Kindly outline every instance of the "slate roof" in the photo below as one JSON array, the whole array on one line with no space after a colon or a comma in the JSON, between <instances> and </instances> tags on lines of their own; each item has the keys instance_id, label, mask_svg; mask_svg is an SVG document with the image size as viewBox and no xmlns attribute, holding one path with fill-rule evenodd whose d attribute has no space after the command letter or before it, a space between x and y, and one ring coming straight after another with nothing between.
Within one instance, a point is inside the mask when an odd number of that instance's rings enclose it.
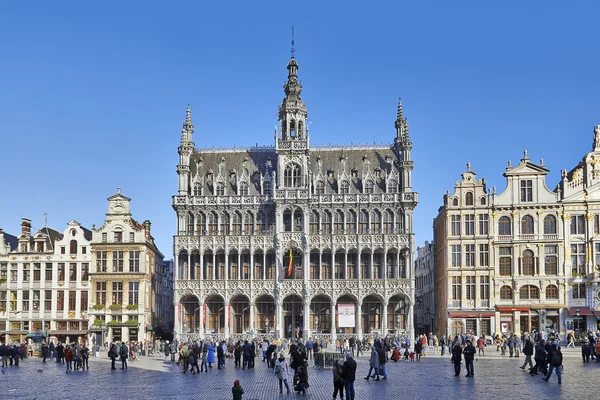
<instances>
[{"instance_id":1,"label":"slate roof","mask_svg":"<svg viewBox=\"0 0 600 400\"><path fill-rule=\"evenodd\" d=\"M4 232L4 239L10 248L10 251L14 251L17 248L18 244L18 238L15 236Z\"/></svg>"}]
</instances>

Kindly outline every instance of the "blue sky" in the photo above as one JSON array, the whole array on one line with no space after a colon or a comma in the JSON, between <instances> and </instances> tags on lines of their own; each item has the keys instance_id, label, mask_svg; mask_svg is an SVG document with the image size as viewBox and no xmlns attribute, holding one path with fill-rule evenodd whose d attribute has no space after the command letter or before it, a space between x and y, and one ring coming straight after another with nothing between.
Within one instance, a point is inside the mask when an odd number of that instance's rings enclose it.
<instances>
[{"instance_id":1,"label":"blue sky","mask_svg":"<svg viewBox=\"0 0 600 400\"><path fill-rule=\"evenodd\" d=\"M472 169L500 191L506 186L502 174L509 158L516 164L526 148L533 162L543 158L550 171L547 184L554 189L562 169L571 169L591 148L593 125L600 124L600 58L597 17L600 13L599 2L458 2L326 2L322 1L156 2L3 2L0 6L0 151L3 167L0 202L0 228L18 234L21 216L32 219L34 227L42 227L45 211L51 227L62 231L72 218L89 227L103 224L108 198L121 186L123 194L131 198L134 219L151 219L153 233L162 252L170 259L176 220L170 201L177 188L177 148L187 103L191 104L197 147L271 144L290 53L290 25L296 25L296 57L309 114L312 144L392 143L397 99L402 97L413 143L414 189L421 194L415 217L417 244L432 239L431 226L446 190L451 190L470 160Z\"/></svg>"}]
</instances>

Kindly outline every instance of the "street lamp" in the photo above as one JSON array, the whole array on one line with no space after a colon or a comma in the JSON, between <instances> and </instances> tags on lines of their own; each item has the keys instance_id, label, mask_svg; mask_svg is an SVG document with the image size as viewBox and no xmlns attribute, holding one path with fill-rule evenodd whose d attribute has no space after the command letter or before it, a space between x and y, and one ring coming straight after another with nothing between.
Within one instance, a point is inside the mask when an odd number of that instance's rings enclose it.
<instances>
[{"instance_id":1,"label":"street lamp","mask_svg":"<svg viewBox=\"0 0 600 400\"><path fill-rule=\"evenodd\" d=\"M479 332L478 333L478 337L481 337L483 333L482 330L481 323L482 325L482 315L480 312L478 315L478 328Z\"/></svg>"},{"instance_id":2,"label":"street lamp","mask_svg":"<svg viewBox=\"0 0 600 400\"><path fill-rule=\"evenodd\" d=\"M578 307L576 310L577 327L578 332L580 332L580 310Z\"/></svg>"}]
</instances>

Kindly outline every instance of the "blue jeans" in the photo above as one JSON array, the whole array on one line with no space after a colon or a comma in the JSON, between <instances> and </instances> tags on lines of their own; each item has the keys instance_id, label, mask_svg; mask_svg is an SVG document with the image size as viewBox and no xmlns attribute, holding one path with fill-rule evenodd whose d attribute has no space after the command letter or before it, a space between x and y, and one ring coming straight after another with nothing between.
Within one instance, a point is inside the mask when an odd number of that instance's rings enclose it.
<instances>
[{"instance_id":1,"label":"blue jeans","mask_svg":"<svg viewBox=\"0 0 600 400\"><path fill-rule=\"evenodd\" d=\"M562 373L562 368L561 366L557 366L550 364L548 372L546 376L546 379L549 380L553 370L556 370L556 374L558 378L558 381L560 384L561 380Z\"/></svg>"},{"instance_id":2,"label":"blue jeans","mask_svg":"<svg viewBox=\"0 0 600 400\"><path fill-rule=\"evenodd\" d=\"M353 400L355 399L354 382L355 381L350 381L344 380L344 387L346 394L346 399L349 400Z\"/></svg>"},{"instance_id":3,"label":"blue jeans","mask_svg":"<svg viewBox=\"0 0 600 400\"><path fill-rule=\"evenodd\" d=\"M380 367L382 370L384 378L387 378L387 373L386 366L385 364L381 364Z\"/></svg>"}]
</instances>

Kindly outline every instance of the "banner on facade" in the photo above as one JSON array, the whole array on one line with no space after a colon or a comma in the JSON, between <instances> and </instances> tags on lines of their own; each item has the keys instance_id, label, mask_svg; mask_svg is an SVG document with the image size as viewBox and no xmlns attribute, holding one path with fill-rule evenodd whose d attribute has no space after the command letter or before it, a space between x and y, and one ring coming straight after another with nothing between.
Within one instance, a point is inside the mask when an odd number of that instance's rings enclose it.
<instances>
[{"instance_id":1,"label":"banner on facade","mask_svg":"<svg viewBox=\"0 0 600 400\"><path fill-rule=\"evenodd\" d=\"M356 319L355 316L355 305L350 303L351 304L338 304L338 328L354 328Z\"/></svg>"}]
</instances>

